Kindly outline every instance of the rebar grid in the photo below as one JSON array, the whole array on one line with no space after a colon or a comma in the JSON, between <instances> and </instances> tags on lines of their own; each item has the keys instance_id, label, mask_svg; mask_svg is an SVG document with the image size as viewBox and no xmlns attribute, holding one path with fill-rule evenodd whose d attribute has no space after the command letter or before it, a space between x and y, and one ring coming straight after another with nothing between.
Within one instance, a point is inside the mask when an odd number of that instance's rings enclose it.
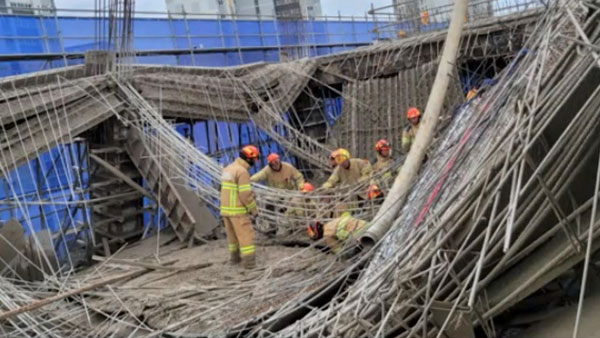
<instances>
[{"instance_id":1,"label":"rebar grid","mask_svg":"<svg viewBox=\"0 0 600 338\"><path fill-rule=\"evenodd\" d=\"M551 9L540 19L527 44L528 52L513 61L495 86L470 103L461 107L431 150L429 159L391 232L375 249L342 268L331 255L326 259L311 247L277 261L274 266L217 286L196 286L179 292L212 292L200 304L183 300L185 296L174 299L185 311L162 327L153 327L141 321L133 305L136 295L123 286L110 286L107 290L86 292L73 303L57 302L55 312L47 308L18 315L1 329L15 336L47 335L116 336L109 326L120 324L156 336L166 332L193 332L192 323L201 321L203 333L216 336L237 328L228 318L232 309L278 300L269 310L269 323L276 322L296 309L309 304L305 295L358 269L361 277L348 289L338 291L326 309L312 309L305 318L276 334L289 337L313 334L317 336L440 336L448 326L456 324L454 312L473 325L492 325L489 321L547 278L554 267L581 255L586 236L596 237L598 222L573 228L574 219L588 216L597 194L591 193L572 201L572 208L556 203L573 192L575 178L594 158L599 144L595 137L600 119L595 112L600 96L597 82L581 104L564 107L564 101L579 90L581 84L594 79L595 49L599 37L586 35L580 3L574 1ZM325 146L316 145L282 118L282 113L291 109L295 99L308 83L324 83L315 73L317 66L310 62L301 62L263 67L263 72L229 71L213 76L204 73L203 83L187 82L204 95L205 116L221 121L251 120L286 143L288 152L302 158L324 160ZM108 76L118 98L92 79L78 80L63 79L55 86L62 93L57 102L64 101L69 88L102 110L97 114L103 118L116 117L122 124L139 133L168 178L180 178L191 191L216 208L221 166L190 144L161 115L166 93L159 93L151 103L137 87L139 83ZM26 113L33 117L23 121L19 114L28 110L20 103L3 126L8 146L2 148L4 178L14 168L58 144L74 142L77 133L77 114L89 107L85 105L69 110L62 105ZM321 217L340 203L349 204L370 182L307 195L255 185L262 221L277 223L294 231L303 229L308 221ZM0 300L7 310L65 290L72 290L119 273L119 269L105 263L82 277L50 275L45 285L3 279ZM380 76L408 50L417 56L417 68L430 60L420 60L421 47L394 49L384 45L383 52L345 55L343 60L327 59L326 65L356 62L357 58L378 60L376 69L368 72L355 65L355 79L368 80ZM510 268L524 261L550 240L561 241L556 253L518 286L510 282ZM273 270L306 259L309 278L301 274L276 275ZM445 322L432 324L431 311L442 303L450 314ZM51 87L43 85L37 92L21 92L14 101L35 101ZM70 319L78 315L97 320L98 313L103 320L88 327L72 324ZM266 204L282 205L286 209L301 209L306 215L290 218L284 210L267 210ZM378 207L364 207L355 209L360 218L370 219ZM40 194L36 201L14 198L25 214L31 204L44 200ZM366 108L369 104L338 90L343 99ZM254 331L265 336L273 334L268 325L256 327ZM185 92L185 82L175 82L175 96ZM278 125L291 132L285 138L273 130ZM563 118L566 127L556 131L557 118ZM14 93L3 92L5 99L22 89L14 87ZM157 301L174 296L167 291ZM69 196L48 202L57 205ZM96 298L105 304L88 304ZM231 119L225 112L237 110ZM365 259L373 260L363 269Z\"/></svg>"}]
</instances>

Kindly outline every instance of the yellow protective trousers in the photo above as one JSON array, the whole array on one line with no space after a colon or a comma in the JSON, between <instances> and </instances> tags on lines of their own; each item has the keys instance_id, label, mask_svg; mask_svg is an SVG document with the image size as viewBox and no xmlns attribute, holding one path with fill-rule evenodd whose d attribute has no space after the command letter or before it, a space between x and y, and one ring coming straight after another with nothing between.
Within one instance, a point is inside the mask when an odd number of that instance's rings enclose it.
<instances>
[{"instance_id":1,"label":"yellow protective trousers","mask_svg":"<svg viewBox=\"0 0 600 338\"><path fill-rule=\"evenodd\" d=\"M255 253L254 239L255 235L251 220L249 216L238 216L234 217L223 217L223 219L227 235L229 246L229 250L231 253L235 253L239 251L242 257L256 254Z\"/></svg>"}]
</instances>

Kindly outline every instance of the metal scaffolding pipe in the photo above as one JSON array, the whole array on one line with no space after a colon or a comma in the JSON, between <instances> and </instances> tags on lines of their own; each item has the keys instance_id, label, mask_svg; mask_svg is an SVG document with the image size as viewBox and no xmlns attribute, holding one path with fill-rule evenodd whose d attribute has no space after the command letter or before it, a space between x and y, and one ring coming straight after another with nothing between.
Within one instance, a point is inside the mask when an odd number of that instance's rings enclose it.
<instances>
[{"instance_id":1,"label":"metal scaffolding pipe","mask_svg":"<svg viewBox=\"0 0 600 338\"><path fill-rule=\"evenodd\" d=\"M371 247L385 235L399 212L419 170L425 156L426 151L434 135L450 79L454 69L464 21L467 12L468 0L457 0L454 5L451 22L436 76L427 103L423 119L413 145L400 172L382 206L379 210L368 230L361 236L360 241L364 246Z\"/></svg>"}]
</instances>

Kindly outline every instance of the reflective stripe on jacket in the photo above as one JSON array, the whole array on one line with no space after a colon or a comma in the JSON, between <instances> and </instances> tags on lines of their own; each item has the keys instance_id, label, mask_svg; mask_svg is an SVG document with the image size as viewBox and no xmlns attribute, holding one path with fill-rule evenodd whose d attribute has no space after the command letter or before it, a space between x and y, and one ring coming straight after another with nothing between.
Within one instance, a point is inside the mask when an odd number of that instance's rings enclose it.
<instances>
[{"instance_id":1,"label":"reflective stripe on jacket","mask_svg":"<svg viewBox=\"0 0 600 338\"><path fill-rule=\"evenodd\" d=\"M333 220L324 225L323 235L326 243L333 252L336 254L346 241L351 238L357 238L360 233L368 228L368 222L346 215Z\"/></svg>"},{"instance_id":2,"label":"reflective stripe on jacket","mask_svg":"<svg viewBox=\"0 0 600 338\"><path fill-rule=\"evenodd\" d=\"M238 157L234 162L225 168L223 172L221 184L221 191L220 206L221 216L240 216L257 213L257 208L253 193L251 189L249 171L248 173L249 164Z\"/></svg>"},{"instance_id":3,"label":"reflective stripe on jacket","mask_svg":"<svg viewBox=\"0 0 600 338\"><path fill-rule=\"evenodd\" d=\"M401 145L404 152L404 153L408 153L414 141L419 128L420 124L414 125L410 124L403 132Z\"/></svg>"}]
</instances>

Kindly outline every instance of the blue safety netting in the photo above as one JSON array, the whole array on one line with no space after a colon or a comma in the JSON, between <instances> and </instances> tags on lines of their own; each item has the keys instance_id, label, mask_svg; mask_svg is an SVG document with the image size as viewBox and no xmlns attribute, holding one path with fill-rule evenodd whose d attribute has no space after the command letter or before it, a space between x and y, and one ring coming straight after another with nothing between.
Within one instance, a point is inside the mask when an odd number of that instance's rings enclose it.
<instances>
[{"instance_id":1,"label":"blue safety netting","mask_svg":"<svg viewBox=\"0 0 600 338\"><path fill-rule=\"evenodd\" d=\"M134 46L136 50L145 51L192 50L182 55L139 56L136 62L146 64L192 65L222 67L262 61L279 61L279 49L283 46L306 46L305 56L319 56L354 48L359 44L369 43L378 37L372 31L375 25L372 21L320 21L316 20L300 21L245 20L170 19L164 18L135 18L134 23ZM98 25L97 19L88 17L22 16L4 15L0 18L0 55L29 54L50 54L59 55L59 59L51 61L16 61L0 62L0 77L82 63L81 59L60 58L60 54L82 52L91 49L106 48L106 42L97 42L95 30ZM205 53L207 49L221 49L210 53Z\"/></svg>"}]
</instances>

